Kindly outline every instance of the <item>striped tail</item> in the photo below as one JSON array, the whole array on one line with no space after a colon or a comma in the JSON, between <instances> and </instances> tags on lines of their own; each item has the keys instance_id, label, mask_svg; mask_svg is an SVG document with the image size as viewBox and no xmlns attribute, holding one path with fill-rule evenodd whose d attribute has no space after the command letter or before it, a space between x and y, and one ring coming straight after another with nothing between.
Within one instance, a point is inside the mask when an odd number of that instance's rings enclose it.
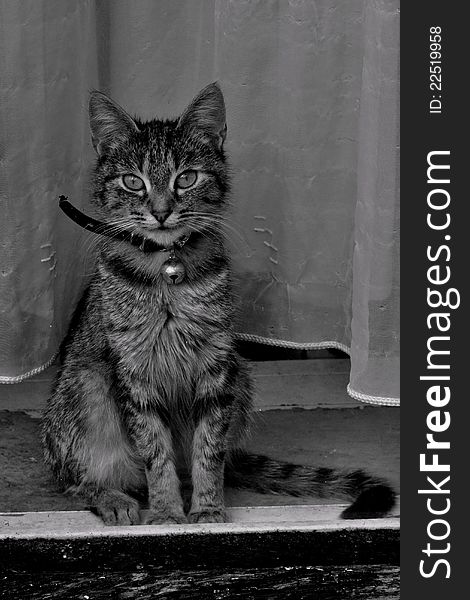
<instances>
[{"instance_id":1,"label":"striped tail","mask_svg":"<svg viewBox=\"0 0 470 600\"><path fill-rule=\"evenodd\" d=\"M378 518L387 514L395 506L396 494L386 481L372 476L360 469L349 472L329 468L304 466L275 460L268 457L237 450L232 453L226 464L225 475L225 484L231 487L248 489L261 493L273 493L297 497L313 495L323 498L330 497L352 500L352 504L342 512L342 519Z\"/></svg>"}]
</instances>

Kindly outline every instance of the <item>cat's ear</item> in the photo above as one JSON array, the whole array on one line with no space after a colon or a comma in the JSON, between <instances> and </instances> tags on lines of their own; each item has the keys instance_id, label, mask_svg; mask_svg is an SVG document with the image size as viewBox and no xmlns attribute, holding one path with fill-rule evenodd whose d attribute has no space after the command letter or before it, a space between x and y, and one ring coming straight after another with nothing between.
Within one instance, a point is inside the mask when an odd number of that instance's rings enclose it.
<instances>
[{"instance_id":1,"label":"cat's ear","mask_svg":"<svg viewBox=\"0 0 470 600\"><path fill-rule=\"evenodd\" d=\"M98 155L103 155L123 144L127 143L131 135L139 130L133 119L129 116L125 110L107 96L99 91L92 91L90 96L89 109L90 126L92 137L92 143Z\"/></svg>"},{"instance_id":2,"label":"cat's ear","mask_svg":"<svg viewBox=\"0 0 470 600\"><path fill-rule=\"evenodd\" d=\"M181 116L178 122L178 127L191 126L203 131L211 137L215 142L220 150L222 150L227 132L225 106L223 95L219 86L217 83L212 83L203 89L193 100Z\"/></svg>"}]
</instances>

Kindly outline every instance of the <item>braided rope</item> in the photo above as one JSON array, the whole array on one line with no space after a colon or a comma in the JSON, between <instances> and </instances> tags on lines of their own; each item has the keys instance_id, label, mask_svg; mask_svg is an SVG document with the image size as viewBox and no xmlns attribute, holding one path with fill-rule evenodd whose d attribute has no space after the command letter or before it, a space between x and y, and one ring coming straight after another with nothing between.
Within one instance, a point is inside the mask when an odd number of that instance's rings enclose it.
<instances>
[{"instance_id":1,"label":"braided rope","mask_svg":"<svg viewBox=\"0 0 470 600\"><path fill-rule=\"evenodd\" d=\"M295 342L272 338L268 338L254 334L242 333L236 333L235 336L238 340L258 343L277 347L302 350L335 348L350 355L350 349L345 345L336 341L314 342L309 343ZM400 398L375 396L362 393L355 390L348 384L347 389L347 393L353 398L358 401L374 405L389 406L400 406ZM52 365L57 356L57 352L44 364L26 373L16 376L0 376L0 384L11 384L20 383L31 377L40 373Z\"/></svg>"},{"instance_id":2,"label":"braided rope","mask_svg":"<svg viewBox=\"0 0 470 600\"><path fill-rule=\"evenodd\" d=\"M235 337L242 341L248 341L273 346L299 350L320 349L325 349L332 348L340 350L350 355L350 349L345 345L336 341L314 342L308 343L287 341L274 338L268 338L257 335L244 333L236 333Z\"/></svg>"},{"instance_id":3,"label":"braided rope","mask_svg":"<svg viewBox=\"0 0 470 600\"><path fill-rule=\"evenodd\" d=\"M47 362L40 366L35 368L32 370L23 374L16 376L0 376L0 384L11 384L20 383L25 380L38 374L45 370L52 365L55 360L57 356L56 352Z\"/></svg>"},{"instance_id":4,"label":"braided rope","mask_svg":"<svg viewBox=\"0 0 470 600\"><path fill-rule=\"evenodd\" d=\"M366 403L375 405L388 406L400 406L400 399L398 398L390 397L372 396L352 389L350 384L348 384L347 389L348 394L353 398L359 401Z\"/></svg>"},{"instance_id":5,"label":"braided rope","mask_svg":"<svg viewBox=\"0 0 470 600\"><path fill-rule=\"evenodd\" d=\"M329 341L313 343L301 343L288 341L272 338L266 338L258 335L243 333L235 333L236 338L243 341L249 341L279 347L302 350L317 349L327 349L332 348L340 350L349 355L351 354L350 348L343 344L335 341ZM382 406L400 406L400 398L375 396L362 393L355 390L348 384L347 389L347 393L354 399L364 403Z\"/></svg>"}]
</instances>

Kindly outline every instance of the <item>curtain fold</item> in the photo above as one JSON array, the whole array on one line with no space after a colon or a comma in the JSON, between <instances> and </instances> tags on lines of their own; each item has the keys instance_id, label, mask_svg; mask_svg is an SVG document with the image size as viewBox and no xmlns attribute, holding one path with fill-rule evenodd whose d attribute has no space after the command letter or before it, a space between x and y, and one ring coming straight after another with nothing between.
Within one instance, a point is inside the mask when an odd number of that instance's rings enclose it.
<instances>
[{"instance_id":1,"label":"curtain fold","mask_svg":"<svg viewBox=\"0 0 470 600\"><path fill-rule=\"evenodd\" d=\"M108 93L131 112L145 117L178 115L195 94L210 81L219 80L226 98L229 136L227 146L233 170L232 214L228 234L233 251L241 313L239 332L245 336L298 347L339 347L351 353L352 368L349 392L358 399L394 404L398 397L398 120L398 0L354 0L340 4L331 0L251 0L247 2L224 0L97 0L91 1L27 0L21 3L2 2L1 92L2 154L0 189L4 217L1 227L3 251L0 285L0 374L7 381L40 367L54 354L76 297L88 277L90 241L58 214L56 199L61 192L86 206L88 168L93 159L87 128L86 104L88 89L96 87Z\"/></svg>"},{"instance_id":2,"label":"curtain fold","mask_svg":"<svg viewBox=\"0 0 470 600\"><path fill-rule=\"evenodd\" d=\"M380 404L398 404L399 358L399 173L398 155L399 143L398 102L398 53L397 40L399 35L397 7L387 0L379 0L365 4L364 21L364 45L358 141L357 196L354 232L352 317L351 328L351 379L348 390L357 399Z\"/></svg>"},{"instance_id":3,"label":"curtain fold","mask_svg":"<svg viewBox=\"0 0 470 600\"><path fill-rule=\"evenodd\" d=\"M0 180L1 215L0 222L1 263L0 294L0 381L14 381L32 374L53 359L86 272L86 252L78 252L84 241L76 227L60 217L57 207L58 194L65 193L80 205L87 195L88 170L91 158L86 112L88 89L96 83L95 2L65 2L45 0L14 2L5 1L0 3L0 141L1 147Z\"/></svg>"}]
</instances>

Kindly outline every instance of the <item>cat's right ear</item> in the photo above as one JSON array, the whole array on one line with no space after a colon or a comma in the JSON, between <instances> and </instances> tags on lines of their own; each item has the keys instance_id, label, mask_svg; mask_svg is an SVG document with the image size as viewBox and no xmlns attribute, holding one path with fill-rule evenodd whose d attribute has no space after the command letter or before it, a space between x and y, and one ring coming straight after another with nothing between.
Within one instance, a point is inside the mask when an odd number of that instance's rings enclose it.
<instances>
[{"instance_id":1,"label":"cat's right ear","mask_svg":"<svg viewBox=\"0 0 470 600\"><path fill-rule=\"evenodd\" d=\"M91 128L92 142L95 150L99 156L105 155L120 146L127 143L131 135L139 130L134 120L129 116L125 110L103 93L98 91L92 91L90 95L89 108L90 130Z\"/></svg>"}]
</instances>

